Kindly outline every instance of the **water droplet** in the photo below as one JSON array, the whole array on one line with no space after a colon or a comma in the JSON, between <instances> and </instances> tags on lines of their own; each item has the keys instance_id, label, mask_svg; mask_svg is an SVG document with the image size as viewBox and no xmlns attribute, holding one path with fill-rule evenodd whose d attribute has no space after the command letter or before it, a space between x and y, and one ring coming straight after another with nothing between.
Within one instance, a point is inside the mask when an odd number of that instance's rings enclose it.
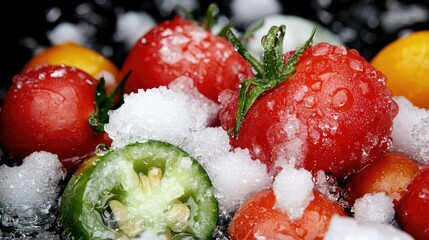
<instances>
[{"instance_id":1,"label":"water droplet","mask_svg":"<svg viewBox=\"0 0 429 240\"><path fill-rule=\"evenodd\" d=\"M346 50L345 46L341 46L343 45L336 47L335 52L341 55L344 55L344 57L347 53L347 48Z\"/></svg>"},{"instance_id":2,"label":"water droplet","mask_svg":"<svg viewBox=\"0 0 429 240\"><path fill-rule=\"evenodd\" d=\"M99 144L96 146L95 153L98 156L102 156L106 154L109 150L110 149L108 145L104 144Z\"/></svg>"},{"instance_id":3,"label":"water droplet","mask_svg":"<svg viewBox=\"0 0 429 240\"><path fill-rule=\"evenodd\" d=\"M363 66L361 62L357 60L353 59L351 59L349 65L351 68L357 71L363 71Z\"/></svg>"},{"instance_id":4,"label":"water droplet","mask_svg":"<svg viewBox=\"0 0 429 240\"><path fill-rule=\"evenodd\" d=\"M318 44L313 48L312 55L315 56L321 56L326 55L329 51L330 49L328 44L323 42Z\"/></svg>"},{"instance_id":5,"label":"water droplet","mask_svg":"<svg viewBox=\"0 0 429 240\"><path fill-rule=\"evenodd\" d=\"M353 95L348 89L344 88L339 88L335 90L332 95L332 106L333 104L334 108L340 109L347 109L351 107L354 101Z\"/></svg>"}]
</instances>

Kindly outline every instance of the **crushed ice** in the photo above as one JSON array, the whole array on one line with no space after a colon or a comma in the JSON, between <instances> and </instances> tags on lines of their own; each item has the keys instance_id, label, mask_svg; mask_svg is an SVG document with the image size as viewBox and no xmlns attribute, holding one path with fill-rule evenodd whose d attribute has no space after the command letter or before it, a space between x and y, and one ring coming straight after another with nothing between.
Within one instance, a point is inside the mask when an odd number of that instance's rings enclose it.
<instances>
[{"instance_id":1,"label":"crushed ice","mask_svg":"<svg viewBox=\"0 0 429 240\"><path fill-rule=\"evenodd\" d=\"M1 223L2 227L12 228L17 235L26 236L45 231L55 226L56 216L56 210L58 206L58 200L60 189L60 181L64 179L65 175L57 155L42 151L31 154L25 158L20 166L10 167L4 165L0 166L0 209Z\"/></svg>"}]
</instances>

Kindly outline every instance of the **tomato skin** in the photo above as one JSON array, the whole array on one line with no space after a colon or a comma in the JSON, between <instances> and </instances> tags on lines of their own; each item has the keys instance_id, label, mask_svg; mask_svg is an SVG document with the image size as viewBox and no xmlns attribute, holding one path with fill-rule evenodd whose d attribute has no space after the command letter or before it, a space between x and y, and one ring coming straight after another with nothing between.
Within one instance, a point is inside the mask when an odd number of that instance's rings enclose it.
<instances>
[{"instance_id":1,"label":"tomato skin","mask_svg":"<svg viewBox=\"0 0 429 240\"><path fill-rule=\"evenodd\" d=\"M272 170L275 166L276 159L285 160L296 158L297 164L313 172L320 170L334 174L339 178L343 178L359 170L379 157L387 148L391 140L392 119L398 112L397 104L393 101L391 92L385 87L383 74L375 69L362 57L355 50L349 50L341 46L334 46L327 43L320 43L307 49L298 61L294 75L257 99L247 113L236 138L231 135L231 144L235 147L248 148L254 157L267 164L268 168ZM222 94L220 120L224 129L232 129L234 123L237 106L238 90L232 93L226 91ZM291 56L291 52L285 55L286 60ZM297 153L297 147L303 150Z\"/></svg>"},{"instance_id":2,"label":"tomato skin","mask_svg":"<svg viewBox=\"0 0 429 240\"><path fill-rule=\"evenodd\" d=\"M429 223L428 219L429 213L429 164L426 164L412 181L408 187L406 192L404 196L400 199L397 212L398 219L403 230L410 234L417 240L422 240L429 239Z\"/></svg>"},{"instance_id":3,"label":"tomato skin","mask_svg":"<svg viewBox=\"0 0 429 240\"><path fill-rule=\"evenodd\" d=\"M105 133L99 135L93 131L88 122L88 118L95 110L95 92L97 80L82 70L63 65L52 66L48 65L25 73L14 76L12 85L8 90L5 96L0 113L0 140L1 148L10 155L10 157L19 161L34 151L44 150L58 155L65 168L70 171L74 171L84 158L93 152L99 143L110 144L110 140Z\"/></svg>"},{"instance_id":4,"label":"tomato skin","mask_svg":"<svg viewBox=\"0 0 429 240\"><path fill-rule=\"evenodd\" d=\"M407 187L420 170L418 162L399 152L386 152L381 158L346 180L345 191L346 200L351 207L357 198L359 198L368 193L384 192L393 199L396 208L399 200L405 193Z\"/></svg>"},{"instance_id":5,"label":"tomato skin","mask_svg":"<svg viewBox=\"0 0 429 240\"><path fill-rule=\"evenodd\" d=\"M131 70L131 74L127 81L125 88L126 93L134 92L141 88L145 89L167 85L178 77L185 76L192 78L197 89L204 95L210 99L217 102L219 93L225 89L234 89L238 87L239 83L243 80L253 76L253 73L250 66L226 39L217 36L190 21L186 20L179 16L171 20L160 23L140 38L129 52L120 71L120 75L124 76L127 72Z\"/></svg>"},{"instance_id":6,"label":"tomato skin","mask_svg":"<svg viewBox=\"0 0 429 240\"><path fill-rule=\"evenodd\" d=\"M337 202L330 200L324 195L318 191L314 191L314 198L307 207L301 219L293 221L288 218L287 214L282 213L279 209L273 208L276 200L274 192L271 188L258 193L249 198L236 212L228 228L228 233L232 240L245 239L258 239L257 236L264 236L264 239L289 239L285 237L293 239L323 239L323 235L327 231L331 217L336 214L343 216L347 216L342 207Z\"/></svg>"}]
</instances>

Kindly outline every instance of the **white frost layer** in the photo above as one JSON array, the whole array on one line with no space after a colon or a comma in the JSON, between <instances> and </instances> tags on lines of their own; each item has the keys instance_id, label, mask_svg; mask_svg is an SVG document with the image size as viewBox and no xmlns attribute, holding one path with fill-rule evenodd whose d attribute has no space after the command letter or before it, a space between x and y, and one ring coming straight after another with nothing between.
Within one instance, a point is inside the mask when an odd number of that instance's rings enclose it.
<instances>
[{"instance_id":1,"label":"white frost layer","mask_svg":"<svg viewBox=\"0 0 429 240\"><path fill-rule=\"evenodd\" d=\"M250 52L256 57L261 58L263 50L261 42L262 37L267 34L269 29L274 25L278 26L282 25L286 25L286 32L283 43L283 51L288 52L286 51L295 50L302 46L309 37L316 23L310 20L298 16L290 15L283 15L277 14L265 17L263 26L256 31L255 31L254 35L247 44ZM319 25L317 27L316 33L313 39L313 44L321 42L327 42L336 45L343 45L343 43L338 36L329 30Z\"/></svg>"},{"instance_id":2,"label":"white frost layer","mask_svg":"<svg viewBox=\"0 0 429 240\"><path fill-rule=\"evenodd\" d=\"M124 104L116 110L109 112L110 118L109 123L105 125L105 129L112 141L112 148L120 147L133 142L143 142L149 139L165 141L180 147L200 162L207 172L215 187L221 211L232 212L252 194L270 186L271 179L264 164L259 161L252 160L248 150L234 149L230 146L227 132L220 127L211 127L211 124L217 116L219 105L206 98L198 92L190 79L182 76L167 87L154 88L145 91L141 90L137 93L133 93L125 96Z\"/></svg>"},{"instance_id":3,"label":"white frost layer","mask_svg":"<svg viewBox=\"0 0 429 240\"><path fill-rule=\"evenodd\" d=\"M428 110L414 106L406 97L400 96L394 96L393 98L399 107L398 115L393 119L392 142L391 149L399 151L422 163L425 163L429 161L429 110Z\"/></svg>"},{"instance_id":4,"label":"white frost layer","mask_svg":"<svg viewBox=\"0 0 429 240\"><path fill-rule=\"evenodd\" d=\"M303 213L305 209L308 205L314 198L313 192L314 184L312 178L312 174L308 171L304 169L296 169L292 166L285 166L281 171L276 177L273 184L273 188L276 198L275 207L288 214L289 218L292 220L296 220L301 218Z\"/></svg>"},{"instance_id":5,"label":"white frost layer","mask_svg":"<svg viewBox=\"0 0 429 240\"><path fill-rule=\"evenodd\" d=\"M116 24L116 31L114 35L115 39L124 43L127 48L129 49L135 44L137 40L153 27L155 26L156 22L152 16L145 12L129 11L118 15L118 18Z\"/></svg>"},{"instance_id":6,"label":"white frost layer","mask_svg":"<svg viewBox=\"0 0 429 240\"><path fill-rule=\"evenodd\" d=\"M384 193L380 192L381 193L366 194L362 197L357 199L354 204L352 210L354 212L354 216L357 221L362 223L366 222L371 223L376 223L387 224L391 222L394 218L395 212L394 208L393 199L388 196Z\"/></svg>"},{"instance_id":7,"label":"white frost layer","mask_svg":"<svg viewBox=\"0 0 429 240\"><path fill-rule=\"evenodd\" d=\"M331 218L329 227L324 237L324 240L345 240L343 239L352 240L414 240L411 236L405 232L390 225L375 223L361 223L357 222L354 218L348 217L343 217L336 215Z\"/></svg>"}]
</instances>

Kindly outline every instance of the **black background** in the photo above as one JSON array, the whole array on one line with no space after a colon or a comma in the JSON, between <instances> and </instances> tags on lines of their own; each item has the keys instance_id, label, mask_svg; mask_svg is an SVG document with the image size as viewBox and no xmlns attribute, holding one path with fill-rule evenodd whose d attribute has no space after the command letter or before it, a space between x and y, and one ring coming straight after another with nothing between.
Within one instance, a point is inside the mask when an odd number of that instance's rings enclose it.
<instances>
[{"instance_id":1,"label":"black background","mask_svg":"<svg viewBox=\"0 0 429 240\"><path fill-rule=\"evenodd\" d=\"M61 21L76 22L83 19L74 12L78 5L84 3L94 4L94 12L103 17L103 23L96 25L97 31L92 47L96 50L104 45L113 46L113 54L109 57L119 68L126 54L125 46L113 39L118 8L124 11L132 10L137 11L145 11L150 14L158 21L171 18L175 13L163 17L156 7L155 0L134 0L126 1L114 0L82 1L50 0L48 1L16 1L8 2L9 7L2 6L1 22L2 54L3 62L1 70L0 93L0 98L9 85L13 75L18 73L25 63L32 56L32 50L23 44L23 39L30 38L37 40L38 44L48 46L50 43L46 36L47 31L51 30ZM335 0L329 1L301 0L299 1L282 1L283 9L282 13L300 16L314 21L328 28L337 33L343 28L348 28L356 30L357 36L352 39L348 39L345 43L347 47L357 49L368 61L384 46L395 39L405 30L411 31L423 29L429 29L429 22L421 23L406 24L392 32L388 32L380 26L368 26L368 15L379 17L389 8L389 4L400 3L405 7L411 4L418 4L424 8L429 10L429 1L425 0L418 1L412 0L386 0L382 1L368 0ZM62 12L61 17L56 22L47 22L46 17L46 12L53 7L59 7ZM232 0L219 0L215 1L220 9L220 13L230 17L231 13L229 7ZM194 12L195 16L202 16L211 1L200 1L199 9ZM319 16L321 11L330 13L333 17L330 22L322 22ZM331 3L321 7L321 2Z\"/></svg>"}]
</instances>

